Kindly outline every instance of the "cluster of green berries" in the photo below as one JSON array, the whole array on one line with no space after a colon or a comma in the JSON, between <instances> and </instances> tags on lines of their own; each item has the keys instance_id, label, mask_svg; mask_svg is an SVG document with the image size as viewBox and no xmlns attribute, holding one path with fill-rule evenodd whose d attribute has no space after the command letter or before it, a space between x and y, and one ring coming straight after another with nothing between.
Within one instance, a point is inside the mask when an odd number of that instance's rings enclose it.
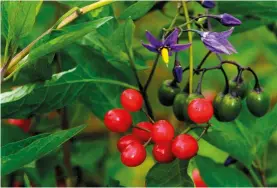
<instances>
[{"instance_id":1,"label":"cluster of green berries","mask_svg":"<svg viewBox=\"0 0 277 188\"><path fill-rule=\"evenodd\" d=\"M237 77L234 79L229 81L229 89L227 93L222 92L218 93L214 99L212 103L209 99L205 99L201 92L196 92L189 95L186 91L182 91L174 80L167 80L163 82L159 89L158 96L160 103L166 106L172 106L174 115L179 121L183 121L191 123L201 124L205 123L214 115L217 120L224 122L229 122L235 120L239 116L242 106L242 101L245 97L248 109L253 115L257 117L261 117L265 115L269 109L270 105L270 96L259 86L254 88L253 90L249 91L248 86L241 77Z\"/></svg>"},{"instance_id":2,"label":"cluster of green berries","mask_svg":"<svg viewBox=\"0 0 277 188\"><path fill-rule=\"evenodd\" d=\"M176 158L186 160L190 159L196 155L198 151L198 143L196 139L190 135L186 134L181 134L175 137L175 131L173 125L166 120L159 120L153 123L147 122L141 122L132 128L132 133L124 136L119 139L116 146L121 154L121 160L123 164L130 167L134 167L140 165L146 159L146 151L145 146L151 142L154 144L152 152L154 158L157 162L164 163L172 162ZM139 91L128 89L122 92L120 99L123 109L112 109L105 114L104 123L110 131L120 133L128 131L132 125L132 117L130 113L138 111L143 107L143 98ZM198 105L202 105L202 101L194 101L191 108L196 110ZM212 106L210 100L208 106ZM208 117L204 116L208 120L212 115ZM205 100L203 106L207 105ZM206 109L206 107L201 107L201 109ZM202 113L200 109L200 114Z\"/></svg>"}]
</instances>

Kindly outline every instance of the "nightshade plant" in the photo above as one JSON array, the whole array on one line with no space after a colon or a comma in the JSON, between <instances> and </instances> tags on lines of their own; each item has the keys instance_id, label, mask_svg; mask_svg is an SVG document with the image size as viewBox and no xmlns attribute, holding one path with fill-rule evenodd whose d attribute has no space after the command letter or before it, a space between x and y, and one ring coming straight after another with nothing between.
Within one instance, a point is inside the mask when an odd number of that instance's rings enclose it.
<instances>
[{"instance_id":1,"label":"nightshade plant","mask_svg":"<svg viewBox=\"0 0 277 188\"><path fill-rule=\"evenodd\" d=\"M251 46L250 50L255 49L253 44L240 46L232 36L243 31L252 29L255 24L268 23L269 32L275 32L274 22L276 17L273 13L277 4L270 2L252 2L251 9L255 15L249 15L244 8L250 6L249 2L216 2L211 0L191 1L146 1L128 2L109 0L101 0L96 2L83 1L73 2L9 1L1 2L2 26L1 44L5 45L2 56L1 81L2 85L1 102L2 131L1 160L2 186L17 187L21 186L52 187L107 186L118 187L122 186L169 187L231 187L276 186L276 147L268 147L269 141L276 128L277 109L271 100L263 73L252 63L253 57L241 58L244 46ZM204 93L208 84L215 94L211 98ZM49 10L51 6L56 7L53 11L59 14L50 18ZM249 44L247 37L239 42ZM236 75L230 79L233 67ZM59 19L60 11L66 11ZM84 124L90 124L88 130ZM165 63L160 65L160 58ZM245 64L246 59L252 62ZM267 58L272 56L267 52Z\"/></svg>"}]
</instances>

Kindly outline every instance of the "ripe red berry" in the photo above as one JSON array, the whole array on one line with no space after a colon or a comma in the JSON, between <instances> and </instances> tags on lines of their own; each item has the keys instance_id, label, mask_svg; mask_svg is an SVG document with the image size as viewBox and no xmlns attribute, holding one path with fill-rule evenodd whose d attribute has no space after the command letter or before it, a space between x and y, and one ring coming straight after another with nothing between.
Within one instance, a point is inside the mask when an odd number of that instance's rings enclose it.
<instances>
[{"instance_id":1,"label":"ripe red berry","mask_svg":"<svg viewBox=\"0 0 277 188\"><path fill-rule=\"evenodd\" d=\"M194 169L192 173L192 177L195 185L195 187L208 187L203 180L200 175L200 173L198 169Z\"/></svg>"},{"instance_id":2,"label":"ripe red berry","mask_svg":"<svg viewBox=\"0 0 277 188\"><path fill-rule=\"evenodd\" d=\"M211 101L206 99L200 98L196 99L194 99L188 106L188 115L191 120L196 123L200 124L208 122L212 117L214 113L213 107Z\"/></svg>"},{"instance_id":3,"label":"ripe red berry","mask_svg":"<svg viewBox=\"0 0 277 188\"><path fill-rule=\"evenodd\" d=\"M137 128L133 128L132 133L132 134L140 140L145 142L149 140L151 136L151 133L153 126L154 125L149 122L141 122L139 123L135 126L140 127L148 130L151 132L148 132L144 130Z\"/></svg>"},{"instance_id":4,"label":"ripe red berry","mask_svg":"<svg viewBox=\"0 0 277 188\"><path fill-rule=\"evenodd\" d=\"M121 152L122 152L130 143L135 142L141 143L139 142L141 141L134 136L130 134L128 135L126 135L120 138L117 143L117 147L120 153Z\"/></svg>"},{"instance_id":5,"label":"ripe red berry","mask_svg":"<svg viewBox=\"0 0 277 188\"><path fill-rule=\"evenodd\" d=\"M163 163L167 163L172 162L175 158L175 157L172 152L171 150L172 145L171 140L170 142L166 142L155 144L152 151L153 156L157 162Z\"/></svg>"},{"instance_id":6,"label":"ripe red berry","mask_svg":"<svg viewBox=\"0 0 277 188\"><path fill-rule=\"evenodd\" d=\"M113 132L124 132L128 130L132 124L132 118L129 112L123 109L114 109L107 112L104 117L104 123L108 129L112 131Z\"/></svg>"},{"instance_id":7,"label":"ripe red berry","mask_svg":"<svg viewBox=\"0 0 277 188\"><path fill-rule=\"evenodd\" d=\"M172 151L173 153L177 158L185 160L190 159L197 154L198 150L198 144L196 140L196 139L189 135L185 134L181 134L174 139L172 143Z\"/></svg>"},{"instance_id":8,"label":"ripe red berry","mask_svg":"<svg viewBox=\"0 0 277 188\"><path fill-rule=\"evenodd\" d=\"M174 135L174 129L173 127L168 121L164 120L159 120L153 125L152 132L152 139L155 143L166 142L171 141L173 139Z\"/></svg>"},{"instance_id":9,"label":"ripe red berry","mask_svg":"<svg viewBox=\"0 0 277 188\"><path fill-rule=\"evenodd\" d=\"M123 164L130 167L134 167L139 165L142 164L146 157L146 151L143 145L137 142L132 142L122 151L121 156L121 160Z\"/></svg>"},{"instance_id":10,"label":"ripe red berry","mask_svg":"<svg viewBox=\"0 0 277 188\"><path fill-rule=\"evenodd\" d=\"M15 125L21 128L21 130L22 128L24 132L28 132L30 129L31 123L31 119L8 119L8 123L14 125Z\"/></svg>"},{"instance_id":11,"label":"ripe red berry","mask_svg":"<svg viewBox=\"0 0 277 188\"><path fill-rule=\"evenodd\" d=\"M132 89L125 89L127 90L123 91L120 98L123 108L132 112L138 111L142 108L143 102L143 98L141 94L141 93L136 90Z\"/></svg>"}]
</instances>

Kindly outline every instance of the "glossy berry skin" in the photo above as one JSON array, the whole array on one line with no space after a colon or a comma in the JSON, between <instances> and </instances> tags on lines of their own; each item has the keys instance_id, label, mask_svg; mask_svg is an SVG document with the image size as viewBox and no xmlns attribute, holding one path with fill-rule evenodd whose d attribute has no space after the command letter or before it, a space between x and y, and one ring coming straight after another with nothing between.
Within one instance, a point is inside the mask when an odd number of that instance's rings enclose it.
<instances>
[{"instance_id":1,"label":"glossy berry skin","mask_svg":"<svg viewBox=\"0 0 277 188\"><path fill-rule=\"evenodd\" d=\"M199 124L207 123L212 117L214 113L213 107L211 101L206 99L200 98L192 100L188 107L188 115L191 120L196 123Z\"/></svg>"},{"instance_id":2,"label":"glossy berry skin","mask_svg":"<svg viewBox=\"0 0 277 188\"><path fill-rule=\"evenodd\" d=\"M189 95L185 103L183 108L184 110L184 117L185 121L189 122L193 122L192 121L189 116L188 113L188 107L189 105L194 99L203 98L203 96L197 93L193 93Z\"/></svg>"},{"instance_id":3,"label":"glossy berry skin","mask_svg":"<svg viewBox=\"0 0 277 188\"><path fill-rule=\"evenodd\" d=\"M167 80L163 82L158 91L158 96L160 103L166 106L171 106L173 104L175 96L180 92L180 89L176 83L172 83L172 80Z\"/></svg>"},{"instance_id":4,"label":"glossy berry skin","mask_svg":"<svg viewBox=\"0 0 277 188\"><path fill-rule=\"evenodd\" d=\"M117 143L117 147L119 151L120 152L121 152L130 144L134 142L136 142L140 143L142 142L133 135L129 134L130 135L126 135L120 138Z\"/></svg>"},{"instance_id":5,"label":"glossy berry skin","mask_svg":"<svg viewBox=\"0 0 277 188\"><path fill-rule=\"evenodd\" d=\"M171 140L170 142L166 142L155 144L152 151L153 156L156 161L160 163L168 163L172 162L175 158L171 150L172 150L172 145Z\"/></svg>"},{"instance_id":6,"label":"glossy berry skin","mask_svg":"<svg viewBox=\"0 0 277 188\"><path fill-rule=\"evenodd\" d=\"M176 118L180 121L185 121L184 110L185 103L188 97L188 94L184 92L180 92L182 93L177 94L175 97L173 104L173 112Z\"/></svg>"},{"instance_id":7,"label":"glossy berry skin","mask_svg":"<svg viewBox=\"0 0 277 188\"><path fill-rule=\"evenodd\" d=\"M222 116L221 116L219 108L222 100L224 96L224 94L222 93L218 93L214 99L213 102L214 111L214 115L218 121L222 121L222 122L224 121Z\"/></svg>"},{"instance_id":8,"label":"glossy berry skin","mask_svg":"<svg viewBox=\"0 0 277 188\"><path fill-rule=\"evenodd\" d=\"M126 89L126 90L122 92L120 99L122 105L124 109L128 110L129 111L134 112L138 111L142 108L143 104L143 98L141 94L141 93L136 90L132 89Z\"/></svg>"},{"instance_id":9,"label":"glossy berry skin","mask_svg":"<svg viewBox=\"0 0 277 188\"><path fill-rule=\"evenodd\" d=\"M24 132L28 132L30 129L31 123L31 119L8 119L8 123L12 125L14 125L20 127Z\"/></svg>"},{"instance_id":10,"label":"glossy berry skin","mask_svg":"<svg viewBox=\"0 0 277 188\"><path fill-rule=\"evenodd\" d=\"M129 167L134 167L139 165L143 163L146 157L146 151L143 145L137 142L132 142L122 151L121 156L121 160L123 164Z\"/></svg>"},{"instance_id":11,"label":"glossy berry skin","mask_svg":"<svg viewBox=\"0 0 277 188\"><path fill-rule=\"evenodd\" d=\"M197 187L208 187L205 183L200 175L200 173L198 169L194 169L192 172L192 178L194 182L196 188Z\"/></svg>"},{"instance_id":12,"label":"glossy berry skin","mask_svg":"<svg viewBox=\"0 0 277 188\"><path fill-rule=\"evenodd\" d=\"M159 120L153 125L152 132L152 141L156 143L167 142L172 140L174 136L174 128L168 121L164 120Z\"/></svg>"},{"instance_id":13,"label":"glossy berry skin","mask_svg":"<svg viewBox=\"0 0 277 188\"><path fill-rule=\"evenodd\" d=\"M132 118L129 112L123 109L114 109L107 112L104 117L104 123L109 130L113 132L125 132L129 129L132 124Z\"/></svg>"},{"instance_id":14,"label":"glossy berry skin","mask_svg":"<svg viewBox=\"0 0 277 188\"><path fill-rule=\"evenodd\" d=\"M247 96L246 100L247 104L247 106L249 110L253 115L257 117L261 117L265 115L268 111L270 107L270 96L265 92L261 90L262 91L258 91L252 90Z\"/></svg>"},{"instance_id":15,"label":"glossy berry skin","mask_svg":"<svg viewBox=\"0 0 277 188\"><path fill-rule=\"evenodd\" d=\"M198 144L196 140L196 139L191 136L187 134L181 134L174 139L172 143L172 152L174 155L176 157L183 160L187 160L190 159L196 155L198 151Z\"/></svg>"},{"instance_id":16,"label":"glossy berry skin","mask_svg":"<svg viewBox=\"0 0 277 188\"><path fill-rule=\"evenodd\" d=\"M245 98L248 92L248 85L244 82L242 78L241 78L237 84L236 79L236 78L234 79L229 81L229 88L231 93L235 93L243 99Z\"/></svg>"},{"instance_id":17,"label":"glossy berry skin","mask_svg":"<svg viewBox=\"0 0 277 188\"><path fill-rule=\"evenodd\" d=\"M242 106L240 97L235 97L230 94L228 94L224 96L219 105L219 113L221 118L222 116L223 121L228 122L235 120L238 116L241 110Z\"/></svg>"},{"instance_id":18,"label":"glossy berry skin","mask_svg":"<svg viewBox=\"0 0 277 188\"><path fill-rule=\"evenodd\" d=\"M148 130L151 132L148 132L144 130L138 128L134 128L132 129L132 133L135 137L144 142L148 141L149 140L151 136L151 133L153 126L154 125L149 122L141 122L136 125L138 127L140 127Z\"/></svg>"}]
</instances>

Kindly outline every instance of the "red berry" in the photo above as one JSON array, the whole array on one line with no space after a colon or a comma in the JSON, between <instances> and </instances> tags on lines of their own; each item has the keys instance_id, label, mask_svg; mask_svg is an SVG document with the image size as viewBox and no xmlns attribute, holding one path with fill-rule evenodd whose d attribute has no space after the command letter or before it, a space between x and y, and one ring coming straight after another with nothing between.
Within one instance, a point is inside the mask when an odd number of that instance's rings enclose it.
<instances>
[{"instance_id":1,"label":"red berry","mask_svg":"<svg viewBox=\"0 0 277 188\"><path fill-rule=\"evenodd\" d=\"M14 125L15 125L21 128L21 130L22 128L24 132L28 132L30 129L31 123L31 119L8 119L8 123Z\"/></svg>"},{"instance_id":2,"label":"red berry","mask_svg":"<svg viewBox=\"0 0 277 188\"><path fill-rule=\"evenodd\" d=\"M199 98L198 99L194 99L188 106L188 115L191 120L196 123L200 124L208 122L212 117L214 113L213 107L211 101L207 99Z\"/></svg>"},{"instance_id":3,"label":"red berry","mask_svg":"<svg viewBox=\"0 0 277 188\"><path fill-rule=\"evenodd\" d=\"M107 112L104 117L104 123L108 129L112 131L113 132L124 132L128 130L132 124L132 118L129 112L123 109L114 109Z\"/></svg>"},{"instance_id":4,"label":"red berry","mask_svg":"<svg viewBox=\"0 0 277 188\"><path fill-rule=\"evenodd\" d=\"M177 158L185 160L190 159L197 154L198 150L198 144L196 140L196 139L189 135L185 134L181 134L174 139L172 143L172 151L173 153Z\"/></svg>"},{"instance_id":5,"label":"red berry","mask_svg":"<svg viewBox=\"0 0 277 188\"><path fill-rule=\"evenodd\" d=\"M172 152L171 149L172 151L172 143L170 142L162 142L164 143L159 143L154 145L152 152L153 156L157 162L163 163L167 163L172 162L175 158L175 157Z\"/></svg>"},{"instance_id":6,"label":"red berry","mask_svg":"<svg viewBox=\"0 0 277 188\"><path fill-rule=\"evenodd\" d=\"M167 121L165 120L159 120L153 125L152 132L152 139L155 143L166 142L171 141L173 139L174 135L174 130L173 126Z\"/></svg>"},{"instance_id":7,"label":"red berry","mask_svg":"<svg viewBox=\"0 0 277 188\"><path fill-rule=\"evenodd\" d=\"M134 136L130 134L128 135L126 135L120 138L117 143L117 147L120 153L121 152L131 143L134 142L139 142L140 144L140 140L138 139Z\"/></svg>"},{"instance_id":8,"label":"red berry","mask_svg":"<svg viewBox=\"0 0 277 188\"><path fill-rule=\"evenodd\" d=\"M198 169L194 169L192 173L192 177L195 185L195 187L208 187L203 180L200 175L200 173Z\"/></svg>"},{"instance_id":9,"label":"red berry","mask_svg":"<svg viewBox=\"0 0 277 188\"><path fill-rule=\"evenodd\" d=\"M146 157L146 151L143 145L137 142L132 142L122 151L121 156L121 160L123 164L130 167L134 167L139 165L142 164Z\"/></svg>"},{"instance_id":10,"label":"red berry","mask_svg":"<svg viewBox=\"0 0 277 188\"><path fill-rule=\"evenodd\" d=\"M127 90L123 91L120 98L123 108L132 112L138 111L142 108L143 102L143 98L141 94L141 93L136 90L132 89L125 89Z\"/></svg>"},{"instance_id":11,"label":"red berry","mask_svg":"<svg viewBox=\"0 0 277 188\"><path fill-rule=\"evenodd\" d=\"M151 136L151 133L153 126L154 125L148 122L141 122L139 123L135 126L140 127L148 130L151 132L148 132L144 130L137 128L133 128L132 133L132 134L140 140L145 142L149 140Z\"/></svg>"}]
</instances>

